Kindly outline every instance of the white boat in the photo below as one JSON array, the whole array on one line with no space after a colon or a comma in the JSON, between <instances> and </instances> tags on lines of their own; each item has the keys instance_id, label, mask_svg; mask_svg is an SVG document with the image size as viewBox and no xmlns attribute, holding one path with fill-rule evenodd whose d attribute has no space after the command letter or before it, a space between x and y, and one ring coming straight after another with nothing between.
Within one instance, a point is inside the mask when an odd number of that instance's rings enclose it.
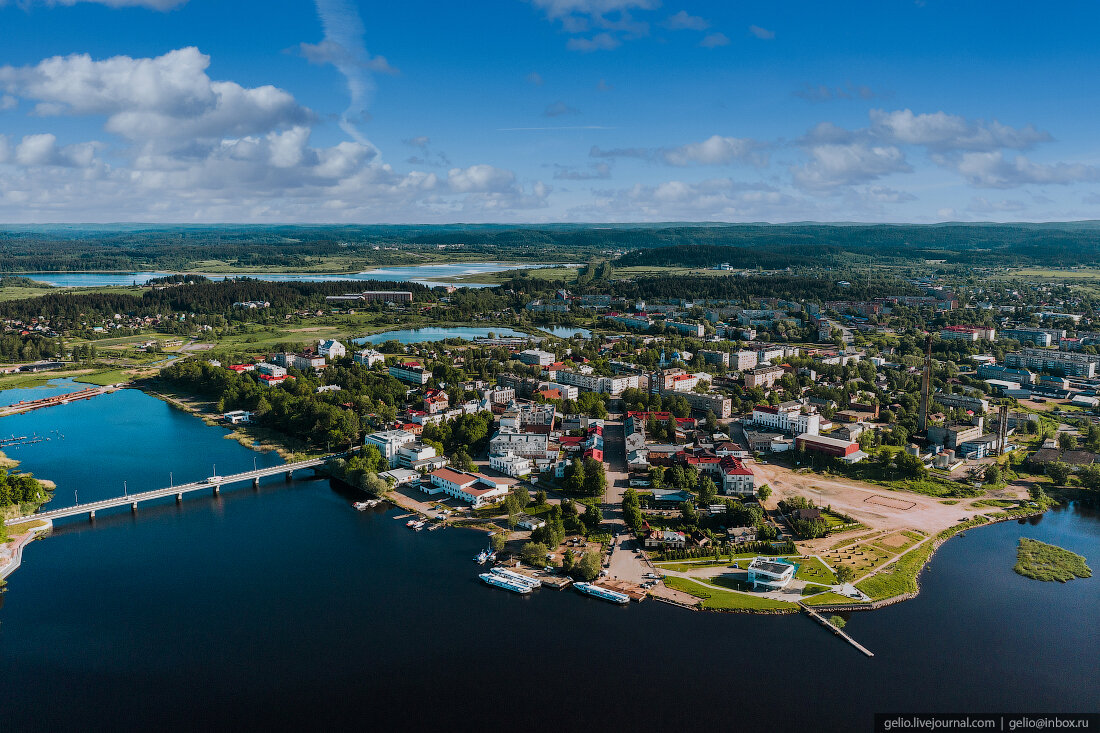
<instances>
[{"instance_id":1,"label":"white boat","mask_svg":"<svg viewBox=\"0 0 1100 733\"><path fill-rule=\"evenodd\" d=\"M478 575L482 581L489 585L520 594L528 594L532 591L531 587L508 579L492 573L482 573Z\"/></svg>"},{"instance_id":2,"label":"white boat","mask_svg":"<svg viewBox=\"0 0 1100 733\"><path fill-rule=\"evenodd\" d=\"M542 584L540 580L524 575L502 567L493 567L491 572L505 579L528 586L532 588L540 588Z\"/></svg>"},{"instance_id":3,"label":"white boat","mask_svg":"<svg viewBox=\"0 0 1100 733\"><path fill-rule=\"evenodd\" d=\"M576 589L588 595L622 605L629 603L630 599L626 594L621 593L600 587L593 584L581 582L577 582L573 584Z\"/></svg>"},{"instance_id":4,"label":"white boat","mask_svg":"<svg viewBox=\"0 0 1100 733\"><path fill-rule=\"evenodd\" d=\"M356 510L360 511L364 511L377 505L377 501L358 501L351 504Z\"/></svg>"},{"instance_id":5,"label":"white boat","mask_svg":"<svg viewBox=\"0 0 1100 733\"><path fill-rule=\"evenodd\" d=\"M484 564L489 557L489 553L483 549L474 559L478 564Z\"/></svg>"}]
</instances>

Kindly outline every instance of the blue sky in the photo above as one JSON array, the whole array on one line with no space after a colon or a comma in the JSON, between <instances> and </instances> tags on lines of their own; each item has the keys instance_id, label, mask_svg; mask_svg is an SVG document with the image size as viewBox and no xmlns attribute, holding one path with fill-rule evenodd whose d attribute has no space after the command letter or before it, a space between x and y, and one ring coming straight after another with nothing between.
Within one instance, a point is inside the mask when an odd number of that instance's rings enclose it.
<instances>
[{"instance_id":1,"label":"blue sky","mask_svg":"<svg viewBox=\"0 0 1100 733\"><path fill-rule=\"evenodd\" d=\"M1100 6L1091 3L973 2L882 0L874 2L718 2L655 0L487 0L479 3L207 0L0 0L0 221L320 222L825 221L1063 220L1100 217L1100 150L1096 130Z\"/></svg>"}]
</instances>

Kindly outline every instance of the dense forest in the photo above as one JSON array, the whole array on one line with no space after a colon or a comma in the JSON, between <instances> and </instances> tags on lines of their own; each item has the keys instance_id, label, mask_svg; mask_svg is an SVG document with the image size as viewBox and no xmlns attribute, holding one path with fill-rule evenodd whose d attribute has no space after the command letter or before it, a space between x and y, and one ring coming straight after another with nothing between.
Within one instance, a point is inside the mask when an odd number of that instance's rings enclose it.
<instances>
[{"instance_id":1,"label":"dense forest","mask_svg":"<svg viewBox=\"0 0 1100 733\"><path fill-rule=\"evenodd\" d=\"M0 317L25 320L45 315L52 319L73 320L82 315L97 314L114 314L149 315L173 313L227 313L236 302L267 301L275 312L325 306L325 296L370 290L409 290L417 300L430 297L430 289L416 283L384 281L273 282L244 278L215 282L204 279L175 286L127 293L51 293L33 298L0 302ZM249 315L243 309L241 315Z\"/></svg>"},{"instance_id":2,"label":"dense forest","mask_svg":"<svg viewBox=\"0 0 1100 733\"><path fill-rule=\"evenodd\" d=\"M667 264L691 264L699 259L694 247L726 247L744 249L750 252L723 254L719 261L774 268L795 267L809 259L843 254L916 260L940 259L959 264L988 264L992 252L1001 265L1041 264L1059 266L1100 263L1100 225L1096 221L1035 224L850 225L790 224L555 225L339 226L130 226L10 227L0 232L0 272L132 270L184 270L208 267L212 261L233 267L309 268L330 263L346 264L349 268L439 260L445 250L447 259L472 261L502 258L510 260L551 263L586 261L595 256L640 249L670 248ZM683 261L669 256L683 252Z\"/></svg>"}]
</instances>

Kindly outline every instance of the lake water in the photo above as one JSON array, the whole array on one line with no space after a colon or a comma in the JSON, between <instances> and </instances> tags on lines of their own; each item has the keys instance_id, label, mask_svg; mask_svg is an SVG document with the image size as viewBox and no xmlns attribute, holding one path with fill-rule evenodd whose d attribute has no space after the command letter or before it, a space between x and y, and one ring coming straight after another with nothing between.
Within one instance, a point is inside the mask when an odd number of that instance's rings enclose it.
<instances>
[{"instance_id":1,"label":"lake water","mask_svg":"<svg viewBox=\"0 0 1100 733\"><path fill-rule=\"evenodd\" d=\"M572 338L575 334L580 333L586 339L591 338L591 331L587 328L564 326L538 326L540 330L548 332L560 338Z\"/></svg>"},{"instance_id":2,"label":"lake water","mask_svg":"<svg viewBox=\"0 0 1100 733\"><path fill-rule=\"evenodd\" d=\"M477 263L426 264L422 265L381 267L357 273L335 274L301 273L254 273L227 275L232 276L243 276L272 282L319 281L359 281L370 280L420 283L432 287L451 285L462 287L493 287L492 284L458 282L450 278L515 269L524 269L549 266L540 264L484 262ZM101 272L64 273L37 272L23 274L28 278L59 287L91 287L141 285L154 278L163 277L173 273L159 272L109 273ZM211 279L219 280L225 279L226 275L211 274Z\"/></svg>"},{"instance_id":3,"label":"lake water","mask_svg":"<svg viewBox=\"0 0 1100 733\"><path fill-rule=\"evenodd\" d=\"M371 335L360 339L355 339L354 343L362 345L375 345L391 340L395 340L403 344L426 342L435 342L450 338L459 338L469 340L488 337L489 333L493 333L496 337L529 337L529 334L504 327L490 327L429 327L414 329L405 329L388 331Z\"/></svg>"},{"instance_id":4,"label":"lake water","mask_svg":"<svg viewBox=\"0 0 1100 733\"><path fill-rule=\"evenodd\" d=\"M1100 516L1077 505L1038 518L970 531L941 548L924 577L921 597L877 612L851 615L847 631L877 654L869 660L803 616L767 617L694 613L651 601L620 608L567 591L541 590L522 598L480 585L472 557L485 543L484 534L460 529L415 533L393 518L395 510L357 513L347 505L352 497L320 480L269 478L255 491L248 485L148 506L59 522L52 535L29 546L0 606L0 658L5 730L422 730L480 730L503 726L586 730L673 727L688 730L869 731L874 711L1096 711L1100 706L1096 674L1100 601L1098 578L1061 584L1030 581L1010 571L1020 535L1052 542L1086 555L1100 571ZM138 392L129 391L5 420L0 432L58 429L66 439L10 451L27 469L58 482L57 507L79 489L81 500L120 493L123 479L134 489L163 485L172 469L178 482L238 470L279 460L246 450L211 427Z\"/></svg>"}]
</instances>

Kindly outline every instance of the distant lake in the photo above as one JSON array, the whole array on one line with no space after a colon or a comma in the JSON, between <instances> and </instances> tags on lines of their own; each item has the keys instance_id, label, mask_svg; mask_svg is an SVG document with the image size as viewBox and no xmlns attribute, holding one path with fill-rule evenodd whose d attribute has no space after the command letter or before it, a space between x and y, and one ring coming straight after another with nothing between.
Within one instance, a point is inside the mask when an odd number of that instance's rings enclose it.
<instances>
[{"instance_id":1,"label":"distant lake","mask_svg":"<svg viewBox=\"0 0 1100 733\"><path fill-rule=\"evenodd\" d=\"M429 327L414 329L393 330L375 334L359 339L355 339L353 343L376 345L386 341L395 340L403 344L423 342L435 342L450 338L459 338L469 340L488 337L490 332L499 337L530 337L528 334L508 328L491 327Z\"/></svg>"},{"instance_id":2,"label":"distant lake","mask_svg":"<svg viewBox=\"0 0 1100 733\"><path fill-rule=\"evenodd\" d=\"M591 331L587 328L564 326L555 326L549 327L540 325L539 329L550 333L560 338L572 338L575 334L579 333L586 339L591 337Z\"/></svg>"},{"instance_id":3,"label":"distant lake","mask_svg":"<svg viewBox=\"0 0 1100 733\"><path fill-rule=\"evenodd\" d=\"M240 273L207 275L214 280L222 280L228 277L246 277L273 282L368 281L413 282L432 287L452 285L458 287L494 287L486 283L465 283L446 279L471 275L549 266L542 264L485 262L479 263L427 264L422 265L381 267L357 273L334 274L316 273ZM93 287L142 285L155 278L168 276L173 273L155 272L111 273L105 272L56 273L38 272L21 275L34 280L59 287ZM433 281L428 278L443 278L443 281Z\"/></svg>"}]
</instances>

